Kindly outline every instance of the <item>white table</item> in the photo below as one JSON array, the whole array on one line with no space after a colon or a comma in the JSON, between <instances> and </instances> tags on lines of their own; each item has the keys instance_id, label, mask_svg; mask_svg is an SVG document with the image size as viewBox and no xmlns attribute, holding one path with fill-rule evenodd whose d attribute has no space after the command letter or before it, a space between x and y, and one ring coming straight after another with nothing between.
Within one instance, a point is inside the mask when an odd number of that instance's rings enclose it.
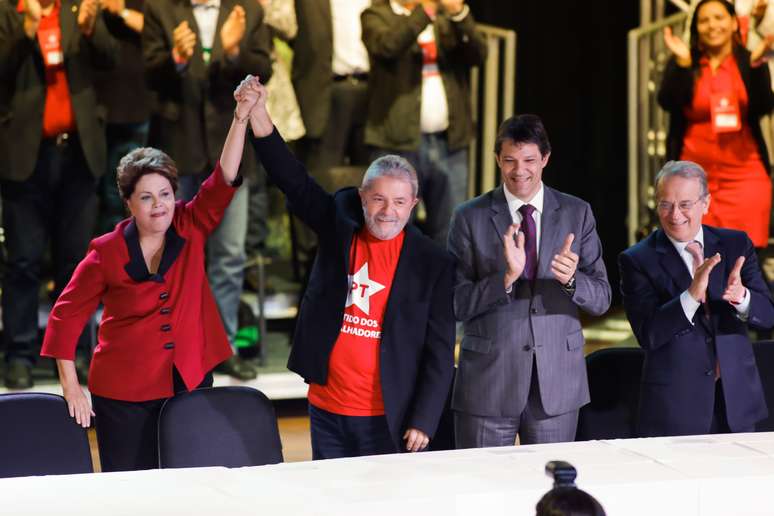
<instances>
[{"instance_id":1,"label":"white table","mask_svg":"<svg viewBox=\"0 0 774 516\"><path fill-rule=\"evenodd\" d=\"M374 515L378 516L533 515L536 502L552 485L544 473L545 462L556 459L570 461L579 471L578 485L599 499L609 515L774 515L774 433L750 434L600 441L368 457L236 469L206 468L103 474L32 477L0 480L2 506L9 514L101 516L200 515Z\"/></svg>"}]
</instances>

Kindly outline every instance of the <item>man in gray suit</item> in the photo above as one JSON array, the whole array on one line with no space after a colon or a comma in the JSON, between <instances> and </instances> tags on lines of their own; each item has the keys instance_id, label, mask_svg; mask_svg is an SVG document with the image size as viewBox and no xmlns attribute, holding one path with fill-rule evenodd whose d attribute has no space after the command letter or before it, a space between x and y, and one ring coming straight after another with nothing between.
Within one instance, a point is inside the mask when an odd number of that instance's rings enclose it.
<instances>
[{"instance_id":1,"label":"man in gray suit","mask_svg":"<svg viewBox=\"0 0 774 516\"><path fill-rule=\"evenodd\" d=\"M501 125L494 149L504 184L460 206L453 215L448 248L457 260L454 299L455 317L463 322L464 332L452 400L455 417L456 444L458 448L514 445L517 433L522 444L573 441L580 407L590 401L578 308L596 316L606 312L611 300L611 291L602 257L602 249L589 204L581 200L543 185L542 172L552 152L543 124L537 116L528 114L510 118Z\"/></svg>"}]
</instances>

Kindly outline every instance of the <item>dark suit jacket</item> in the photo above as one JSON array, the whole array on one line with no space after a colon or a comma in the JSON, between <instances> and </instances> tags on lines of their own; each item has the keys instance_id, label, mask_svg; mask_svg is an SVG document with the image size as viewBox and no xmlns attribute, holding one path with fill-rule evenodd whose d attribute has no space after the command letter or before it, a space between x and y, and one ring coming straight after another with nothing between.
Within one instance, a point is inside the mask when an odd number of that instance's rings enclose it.
<instances>
[{"instance_id":1,"label":"dark suit jacket","mask_svg":"<svg viewBox=\"0 0 774 516\"><path fill-rule=\"evenodd\" d=\"M258 75L265 84L271 76L270 31L262 22L263 12L256 1L240 0L222 0L220 8L210 62L207 66L203 60L201 41L190 0L150 0L145 3L145 18L142 40L146 76L154 96L149 143L167 152L177 163L179 171L184 174L200 173L213 166L218 161L233 115L234 104L233 91L247 74ZM247 16L247 29L241 42L239 56L233 61L224 55L220 38L220 29L235 5L243 5ZM174 30L184 19L197 35L197 44L193 55L186 68L179 72L172 57ZM242 164L243 169L252 170L255 164L253 152L245 152Z\"/></svg>"},{"instance_id":2,"label":"dark suit jacket","mask_svg":"<svg viewBox=\"0 0 774 516\"><path fill-rule=\"evenodd\" d=\"M450 389L453 373L453 352L455 332L452 304L453 261L449 255L412 226L408 226L384 316L380 360L381 384L387 421L397 450L406 428L413 427L433 436ZM270 178L287 196L291 211L312 228L319 236L319 248L301 308L288 367L302 376L306 381L324 385L327 380L329 357L340 332L348 290L349 253L353 237L364 225L361 201L356 188L346 188L333 194L326 193L307 173L302 164L291 155L276 130L271 136L253 141L259 157Z\"/></svg>"},{"instance_id":3,"label":"dark suit jacket","mask_svg":"<svg viewBox=\"0 0 774 516\"><path fill-rule=\"evenodd\" d=\"M407 151L418 150L421 138L420 124L423 58L417 38L430 22L430 18L420 6L408 17L395 14L388 1L366 9L362 15L362 36L370 58L368 118L365 131L365 143L379 147ZM448 143L451 150L457 150L467 145L473 136L469 83L470 69L483 63L487 48L484 36L476 30L474 18L470 12L461 22L455 22L441 10L433 23L438 53L438 65L446 92L449 116Z\"/></svg>"},{"instance_id":4,"label":"dark suit jacket","mask_svg":"<svg viewBox=\"0 0 774 516\"><path fill-rule=\"evenodd\" d=\"M0 179L19 181L27 180L33 173L41 140L46 91L44 64L38 41L27 38L23 30L23 14L16 12L16 1L0 0ZM110 69L114 66L118 51L117 43L109 34L102 20L99 16L93 34L88 38L82 35L77 25L77 10L79 3L74 0L61 0L60 23L65 68L76 124L86 161L92 174L97 177L102 175L106 167L105 110L98 105L93 80L94 71L98 68Z\"/></svg>"},{"instance_id":5,"label":"dark suit jacket","mask_svg":"<svg viewBox=\"0 0 774 516\"><path fill-rule=\"evenodd\" d=\"M326 127L331 107L331 95L333 79L332 63L333 53L333 35L330 0L295 0L295 5L298 28L297 34L292 43L293 51L292 80L306 130L306 135L311 138L319 138Z\"/></svg>"},{"instance_id":6,"label":"dark suit jacket","mask_svg":"<svg viewBox=\"0 0 774 516\"><path fill-rule=\"evenodd\" d=\"M670 123L667 141L667 159L679 160L688 123L683 111L692 101L694 86L694 80L699 69L695 66L689 69L678 66L673 57L667 64L658 95L658 102L661 107L670 113ZM767 171L770 166L765 142L760 125L761 117L770 113L774 105L774 94L771 89L771 82L769 68L766 64L756 67L750 66L750 53L743 47L736 45L734 51L734 56L748 95L747 123L757 144L759 153Z\"/></svg>"},{"instance_id":7,"label":"dark suit jacket","mask_svg":"<svg viewBox=\"0 0 774 516\"><path fill-rule=\"evenodd\" d=\"M209 371L232 354L218 310L206 276L204 248L208 235L218 226L239 182L229 187L219 166L202 185L199 194L189 203L177 201L172 224L165 235L165 246L157 274L149 274L140 246L137 229L133 219L125 219L112 231L93 240L86 256L80 263L51 311L41 352L43 356L73 360L77 341L86 322L102 302L104 310L89 375L89 390L94 394L113 399L137 402L173 396L172 366L176 367L189 389L195 388Z\"/></svg>"},{"instance_id":8,"label":"dark suit jacket","mask_svg":"<svg viewBox=\"0 0 774 516\"><path fill-rule=\"evenodd\" d=\"M638 342L645 352L639 418L639 433L644 436L701 434L709 432L713 412L715 385L714 371L716 359L719 363L729 425L732 431L750 427L767 416L767 409L753 352L747 332L749 326L768 328L774 326L774 306L767 286L762 277L752 243L743 232L704 226L705 257L719 252L723 260L710 273L708 297L711 316L708 321L702 308L697 311L693 321L687 321L678 296L690 286L691 277L686 265L661 229L619 255L619 261L624 307ZM739 256L746 256L741 278L751 295L749 318L746 323L738 317L734 308L721 298L730 272Z\"/></svg>"}]
</instances>

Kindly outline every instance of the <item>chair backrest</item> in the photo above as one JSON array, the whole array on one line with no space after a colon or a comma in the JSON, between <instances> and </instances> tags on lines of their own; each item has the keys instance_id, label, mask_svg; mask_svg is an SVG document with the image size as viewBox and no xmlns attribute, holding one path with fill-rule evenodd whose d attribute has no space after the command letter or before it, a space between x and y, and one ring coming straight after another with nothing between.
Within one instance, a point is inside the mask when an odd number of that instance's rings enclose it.
<instances>
[{"instance_id":1,"label":"chair backrest","mask_svg":"<svg viewBox=\"0 0 774 516\"><path fill-rule=\"evenodd\" d=\"M92 473L93 469L87 432L70 417L66 402L62 396L44 393L11 393L0 395L0 477L10 477L61 474Z\"/></svg>"},{"instance_id":2,"label":"chair backrest","mask_svg":"<svg viewBox=\"0 0 774 516\"><path fill-rule=\"evenodd\" d=\"M238 467L279 463L283 461L281 443L273 405L265 395L256 389L240 386L201 389L175 396L166 401L161 410L158 423L159 464L161 468L173 468L215 466Z\"/></svg>"},{"instance_id":3,"label":"chair backrest","mask_svg":"<svg viewBox=\"0 0 774 516\"><path fill-rule=\"evenodd\" d=\"M770 340L765 340L752 343L756 361L766 400L769 414L768 418L761 421L756 424L756 431L763 432L770 432L774 431L774 341Z\"/></svg>"},{"instance_id":4,"label":"chair backrest","mask_svg":"<svg viewBox=\"0 0 774 516\"><path fill-rule=\"evenodd\" d=\"M576 441L598 439L629 438L636 436L636 423L639 400L641 373L645 353L639 348L608 348L593 352L586 357L587 370L591 402L580 409Z\"/></svg>"}]
</instances>

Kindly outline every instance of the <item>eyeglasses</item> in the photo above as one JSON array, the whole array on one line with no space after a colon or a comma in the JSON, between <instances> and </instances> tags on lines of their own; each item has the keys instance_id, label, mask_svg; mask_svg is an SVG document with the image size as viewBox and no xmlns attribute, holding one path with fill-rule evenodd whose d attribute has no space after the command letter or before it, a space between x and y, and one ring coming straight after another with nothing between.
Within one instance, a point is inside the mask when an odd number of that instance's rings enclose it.
<instances>
[{"instance_id":1,"label":"eyeglasses","mask_svg":"<svg viewBox=\"0 0 774 516\"><path fill-rule=\"evenodd\" d=\"M677 203L676 204L671 202L661 201L657 203L657 210L661 213L667 214L672 212L675 206L683 213L689 212L697 203L704 200L704 196L702 196L697 199L693 201L684 200Z\"/></svg>"}]
</instances>

